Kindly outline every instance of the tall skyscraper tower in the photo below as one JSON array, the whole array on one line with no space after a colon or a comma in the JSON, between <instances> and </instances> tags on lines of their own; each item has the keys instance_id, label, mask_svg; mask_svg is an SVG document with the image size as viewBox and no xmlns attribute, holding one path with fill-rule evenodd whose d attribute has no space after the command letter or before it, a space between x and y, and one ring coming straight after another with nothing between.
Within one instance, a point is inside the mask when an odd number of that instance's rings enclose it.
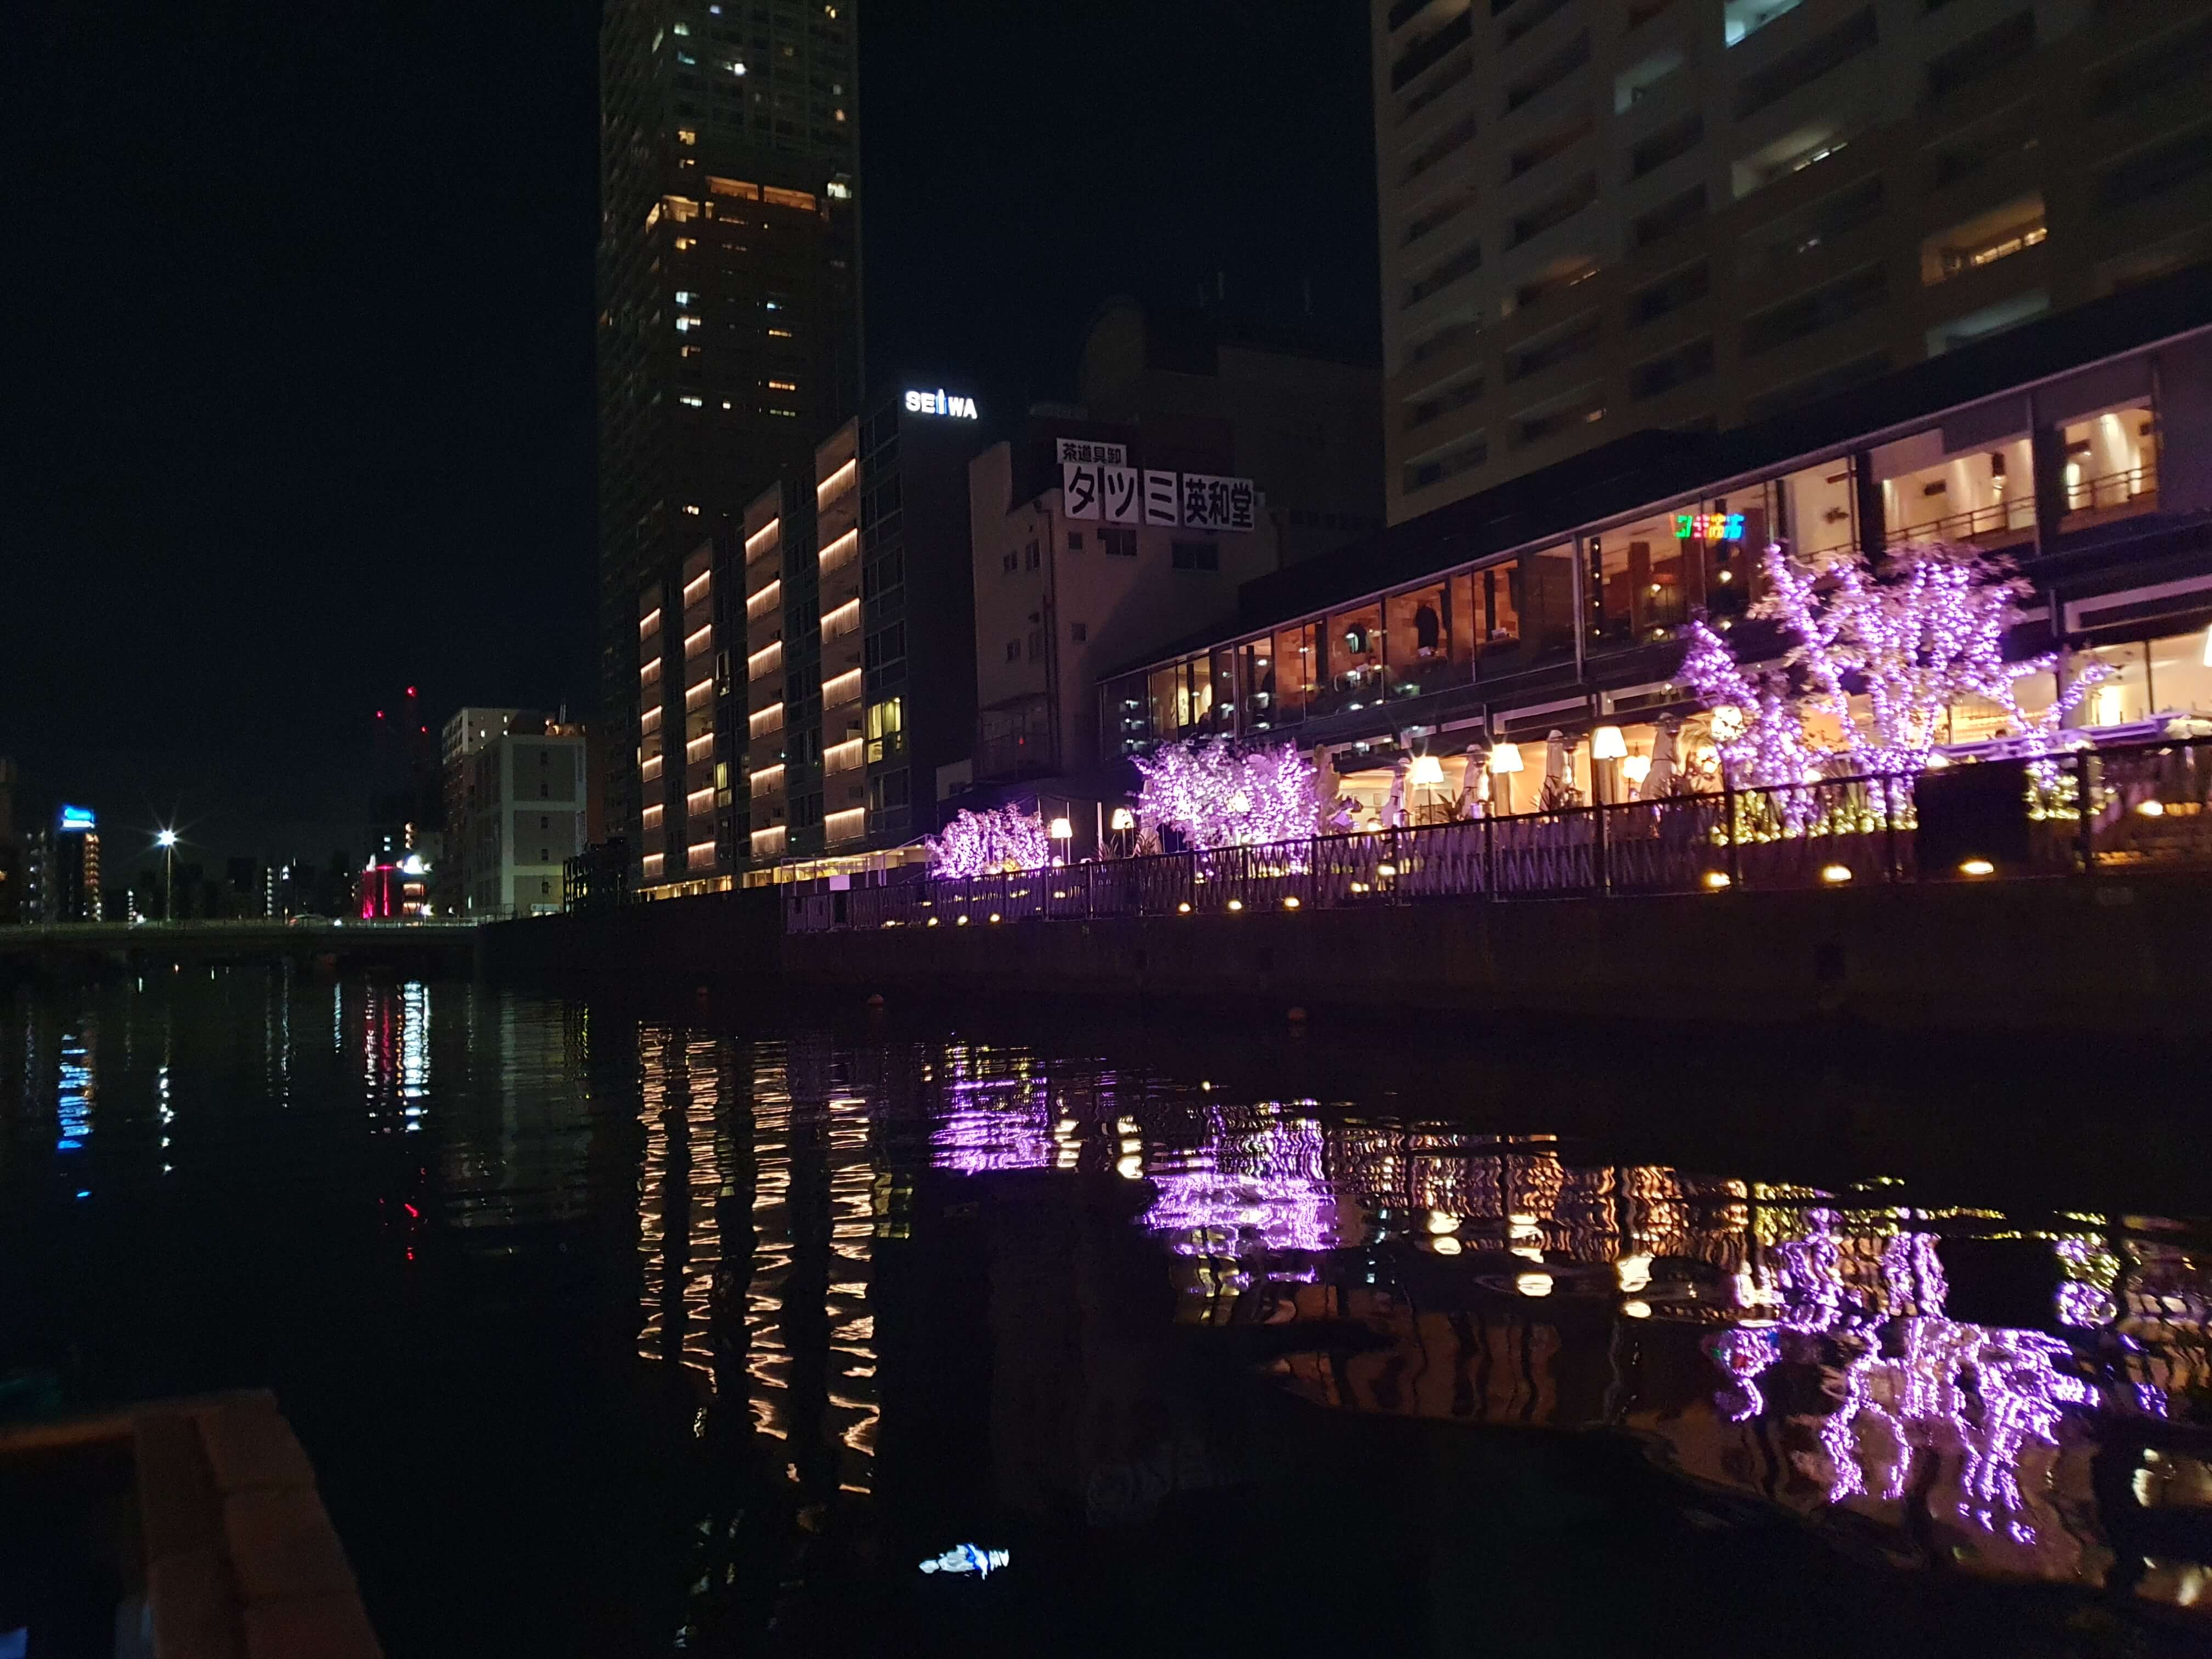
<instances>
[{"instance_id":1,"label":"tall skyscraper tower","mask_svg":"<svg viewBox=\"0 0 2212 1659\"><path fill-rule=\"evenodd\" d=\"M602 169L599 337L602 717L609 727L608 824L635 842L640 830L640 592L666 577L817 438L855 408L860 375L855 0L606 0L600 41Z\"/></svg>"}]
</instances>

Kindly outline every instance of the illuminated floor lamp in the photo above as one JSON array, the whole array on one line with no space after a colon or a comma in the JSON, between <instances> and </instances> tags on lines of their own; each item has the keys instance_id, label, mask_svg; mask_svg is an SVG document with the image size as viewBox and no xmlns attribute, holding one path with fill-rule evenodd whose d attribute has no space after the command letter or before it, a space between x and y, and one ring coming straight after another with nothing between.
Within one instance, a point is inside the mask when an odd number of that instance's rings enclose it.
<instances>
[{"instance_id":1,"label":"illuminated floor lamp","mask_svg":"<svg viewBox=\"0 0 2212 1659\"><path fill-rule=\"evenodd\" d=\"M1514 811L1512 777L1523 770L1523 763L1518 744L1510 742L1500 742L1492 749L1489 765L1493 780L1494 807L1498 815L1510 815Z\"/></svg>"},{"instance_id":2,"label":"illuminated floor lamp","mask_svg":"<svg viewBox=\"0 0 2212 1659\"><path fill-rule=\"evenodd\" d=\"M1070 818L1066 816L1057 816L1049 820L1048 836L1058 845L1059 862L1065 866L1069 860L1073 831Z\"/></svg>"},{"instance_id":3,"label":"illuminated floor lamp","mask_svg":"<svg viewBox=\"0 0 2212 1659\"><path fill-rule=\"evenodd\" d=\"M1628 756L1624 735L1619 726L1601 726L1593 732L1591 746L1593 794L1598 805L1613 804L1619 798L1620 763Z\"/></svg>"},{"instance_id":4,"label":"illuminated floor lamp","mask_svg":"<svg viewBox=\"0 0 2212 1659\"><path fill-rule=\"evenodd\" d=\"M1417 792L1417 823L1430 823L1434 817L1433 802L1434 792L1443 787L1445 781L1439 759L1430 753L1413 757L1408 775L1408 788Z\"/></svg>"}]
</instances>

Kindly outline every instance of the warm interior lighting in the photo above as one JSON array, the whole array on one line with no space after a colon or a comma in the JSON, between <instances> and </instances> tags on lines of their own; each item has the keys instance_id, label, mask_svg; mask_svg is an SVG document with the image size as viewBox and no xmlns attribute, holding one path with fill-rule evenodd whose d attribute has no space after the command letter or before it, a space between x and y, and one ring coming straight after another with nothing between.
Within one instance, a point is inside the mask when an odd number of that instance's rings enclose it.
<instances>
[{"instance_id":1,"label":"warm interior lighting","mask_svg":"<svg viewBox=\"0 0 2212 1659\"><path fill-rule=\"evenodd\" d=\"M1464 1248L1460 1240L1449 1235L1435 1237L1431 1242L1431 1248L1437 1254L1448 1256L1460 1255Z\"/></svg>"},{"instance_id":2,"label":"warm interior lighting","mask_svg":"<svg viewBox=\"0 0 2212 1659\"><path fill-rule=\"evenodd\" d=\"M1518 774L1524 769L1522 757L1518 744L1509 742L1498 744L1492 750L1488 766L1493 774L1503 775Z\"/></svg>"},{"instance_id":3,"label":"warm interior lighting","mask_svg":"<svg viewBox=\"0 0 2212 1659\"><path fill-rule=\"evenodd\" d=\"M1822 880L1831 884L1846 883L1853 879L1853 872L1849 866L1838 863L1832 863L1825 866L1821 872Z\"/></svg>"},{"instance_id":4,"label":"warm interior lighting","mask_svg":"<svg viewBox=\"0 0 2212 1659\"><path fill-rule=\"evenodd\" d=\"M1626 757L1622 763L1623 774L1632 782L1640 787L1648 776L1651 767L1651 757L1638 755Z\"/></svg>"},{"instance_id":5,"label":"warm interior lighting","mask_svg":"<svg viewBox=\"0 0 2212 1659\"><path fill-rule=\"evenodd\" d=\"M1413 758L1408 775L1408 783L1413 787L1438 787L1443 785L1444 778L1440 762L1434 755L1423 754Z\"/></svg>"},{"instance_id":6,"label":"warm interior lighting","mask_svg":"<svg viewBox=\"0 0 2212 1659\"><path fill-rule=\"evenodd\" d=\"M1707 872L1703 878L1705 886L1710 890L1720 890L1731 885L1731 878L1726 873L1716 871Z\"/></svg>"},{"instance_id":7,"label":"warm interior lighting","mask_svg":"<svg viewBox=\"0 0 2212 1659\"><path fill-rule=\"evenodd\" d=\"M1178 913L1187 915L1190 913L1192 907L1188 902L1178 902L1177 909Z\"/></svg>"},{"instance_id":8,"label":"warm interior lighting","mask_svg":"<svg viewBox=\"0 0 2212 1659\"><path fill-rule=\"evenodd\" d=\"M2140 815L2150 817L2162 817L2166 810L2163 803L2155 798L2146 799L2139 803L2135 810Z\"/></svg>"},{"instance_id":9,"label":"warm interior lighting","mask_svg":"<svg viewBox=\"0 0 2212 1659\"><path fill-rule=\"evenodd\" d=\"M1616 726L1603 726L1596 728L1592 734L1592 758L1597 760L1619 760L1627 758L1627 750L1622 729Z\"/></svg>"},{"instance_id":10,"label":"warm interior lighting","mask_svg":"<svg viewBox=\"0 0 2212 1659\"><path fill-rule=\"evenodd\" d=\"M748 560L755 556L768 541L779 534L781 520L779 517L769 520L766 524L746 538L744 546Z\"/></svg>"},{"instance_id":11,"label":"warm interior lighting","mask_svg":"<svg viewBox=\"0 0 2212 1659\"><path fill-rule=\"evenodd\" d=\"M1994 865L1987 859L1975 858L1963 861L1958 867L1963 875L1974 878L1984 877L1994 873Z\"/></svg>"},{"instance_id":12,"label":"warm interior lighting","mask_svg":"<svg viewBox=\"0 0 2212 1659\"><path fill-rule=\"evenodd\" d=\"M1227 902L1226 908L1231 912L1240 911L1244 908L1242 900L1232 899Z\"/></svg>"},{"instance_id":13,"label":"warm interior lighting","mask_svg":"<svg viewBox=\"0 0 2212 1659\"><path fill-rule=\"evenodd\" d=\"M1115 809L1110 820L1110 828L1116 831L1126 831L1134 828L1135 821L1133 813L1130 809L1124 807Z\"/></svg>"},{"instance_id":14,"label":"warm interior lighting","mask_svg":"<svg viewBox=\"0 0 2212 1659\"><path fill-rule=\"evenodd\" d=\"M1052 839L1065 842L1072 839L1073 832L1070 820L1065 817L1056 817L1050 821L1048 834Z\"/></svg>"},{"instance_id":15,"label":"warm interior lighting","mask_svg":"<svg viewBox=\"0 0 2212 1659\"><path fill-rule=\"evenodd\" d=\"M1283 901L1283 908L1289 909L1295 909L1300 908L1300 901L1296 896L1288 896Z\"/></svg>"}]
</instances>

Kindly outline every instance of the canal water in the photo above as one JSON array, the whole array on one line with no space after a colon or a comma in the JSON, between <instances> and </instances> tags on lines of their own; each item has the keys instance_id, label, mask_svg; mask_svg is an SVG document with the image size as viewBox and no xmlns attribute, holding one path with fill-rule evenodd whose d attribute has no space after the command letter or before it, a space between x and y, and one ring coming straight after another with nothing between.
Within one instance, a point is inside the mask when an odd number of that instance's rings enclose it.
<instances>
[{"instance_id":1,"label":"canal water","mask_svg":"<svg viewBox=\"0 0 2212 1659\"><path fill-rule=\"evenodd\" d=\"M1580 1037L1431 1021L1301 1025L712 1007L626 1011L471 985L206 969L0 999L0 1400L16 1414L242 1384L273 1386L306 1443L392 1655L1235 1654L1350 1645L1401 1656L1679 1652L2168 1654L2212 1644L2212 1259L2199 1079L2063 1046L1999 1066L1917 1067L1845 1035L1738 1054L1711 1031Z\"/></svg>"}]
</instances>

